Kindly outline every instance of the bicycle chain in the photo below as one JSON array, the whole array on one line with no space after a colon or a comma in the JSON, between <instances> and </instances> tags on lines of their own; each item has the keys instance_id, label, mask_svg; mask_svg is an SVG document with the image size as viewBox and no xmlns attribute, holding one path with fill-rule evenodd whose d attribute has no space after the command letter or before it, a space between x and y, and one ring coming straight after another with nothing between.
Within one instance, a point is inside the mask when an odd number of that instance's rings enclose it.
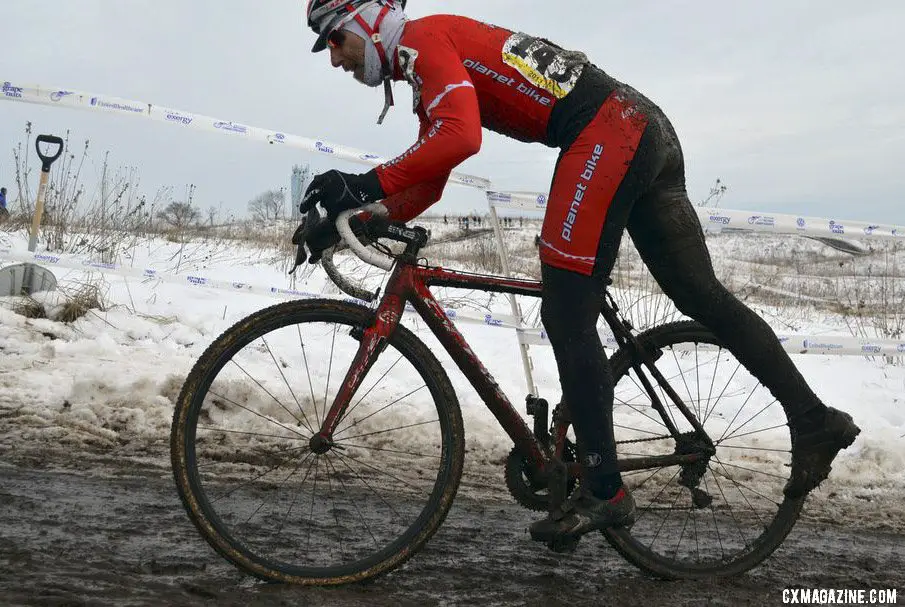
<instances>
[{"instance_id":1,"label":"bicycle chain","mask_svg":"<svg viewBox=\"0 0 905 607\"><path fill-rule=\"evenodd\" d=\"M675 438L671 435L663 435L661 436L620 441L616 441L616 445L623 444L629 444L647 442L651 442L661 440L670 439Z\"/></svg>"}]
</instances>

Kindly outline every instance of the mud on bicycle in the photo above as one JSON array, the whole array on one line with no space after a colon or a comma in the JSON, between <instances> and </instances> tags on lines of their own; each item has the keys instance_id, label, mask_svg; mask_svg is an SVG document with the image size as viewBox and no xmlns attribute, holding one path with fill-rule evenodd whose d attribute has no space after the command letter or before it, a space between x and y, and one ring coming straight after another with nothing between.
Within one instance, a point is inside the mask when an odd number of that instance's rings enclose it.
<instances>
[{"instance_id":1,"label":"mud on bicycle","mask_svg":"<svg viewBox=\"0 0 905 607\"><path fill-rule=\"evenodd\" d=\"M336 221L340 234L358 258L391 272L381 292L367 292L345 280L326 254L323 265L340 289L364 302L359 304L324 298L277 304L240 320L211 344L189 374L177 401L171 436L172 462L179 495L194 525L215 550L243 571L265 580L326 586L364 580L396 569L419 551L442 524L456 495L464 465L465 438L459 401L445 369L424 342L401 322L408 303L423 320L514 443L501 474L511 495L524 507L542 512L559 506L581 483L567 403L557 402L558 384L547 399L531 394L526 399L530 426L507 398L430 291L431 286L541 297L540 281L452 271L426 263L419 255L428 242L427 230L386 221L368 222L368 247L353 234L348 211ZM736 575L758 565L778 547L794 525L805 498L786 498L782 492L791 470L791 436L782 407L709 330L694 322L672 322L638 333L622 316L609 294L601 304L601 318L620 346L610 359L616 384L614 419L619 468L638 505L638 518L631 527L605 529L600 535L623 556L648 573L665 578L705 578ZM405 248L395 255L380 242L390 240ZM301 246L307 226L301 226L292 242ZM585 549L602 549L592 536L585 538ZM378 216L381 204L362 209ZM525 549L544 549L531 541Z\"/></svg>"}]
</instances>

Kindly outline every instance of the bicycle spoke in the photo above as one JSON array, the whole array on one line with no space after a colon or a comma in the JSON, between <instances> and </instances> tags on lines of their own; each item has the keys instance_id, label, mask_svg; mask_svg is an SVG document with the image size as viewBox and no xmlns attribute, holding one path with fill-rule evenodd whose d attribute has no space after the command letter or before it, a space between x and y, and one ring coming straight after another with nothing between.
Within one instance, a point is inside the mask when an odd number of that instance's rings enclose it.
<instances>
[{"instance_id":1,"label":"bicycle spoke","mask_svg":"<svg viewBox=\"0 0 905 607\"><path fill-rule=\"evenodd\" d=\"M722 465L731 467L762 475L786 481L788 479L782 476L770 473L764 471L729 463L725 463L720 465Z\"/></svg>"},{"instance_id":2,"label":"bicycle spoke","mask_svg":"<svg viewBox=\"0 0 905 607\"><path fill-rule=\"evenodd\" d=\"M727 425L726 429L717 441L718 442L724 438L726 433L744 409L748 404L753 396L755 392L759 386L759 384L753 388L739 409L735 414L732 419Z\"/></svg>"},{"instance_id":3,"label":"bicycle spoke","mask_svg":"<svg viewBox=\"0 0 905 607\"><path fill-rule=\"evenodd\" d=\"M711 474L723 499L726 504L732 519L735 523L743 544L747 545L748 542L744 535L741 526L729 501L726 497L718 478L713 472L713 471L708 464L708 470Z\"/></svg>"},{"instance_id":4,"label":"bicycle spoke","mask_svg":"<svg viewBox=\"0 0 905 607\"><path fill-rule=\"evenodd\" d=\"M746 426L751 421L762 413L768 408L778 401L774 400L751 418L740 426L730 435L721 437L718 442L722 442L723 440L727 440L734 437L742 437L764 431L786 427L785 423L774 426L770 428L753 431L745 434L737 435L736 433Z\"/></svg>"},{"instance_id":5,"label":"bicycle spoke","mask_svg":"<svg viewBox=\"0 0 905 607\"><path fill-rule=\"evenodd\" d=\"M771 448L758 447L742 446L729 445L722 442L719 446L720 448L733 449L747 450L754 451L771 452L782 453L791 453L791 451L787 450Z\"/></svg>"},{"instance_id":6,"label":"bicycle spoke","mask_svg":"<svg viewBox=\"0 0 905 607\"><path fill-rule=\"evenodd\" d=\"M314 505L316 496L317 482L317 477L319 458L315 458L314 467L315 472L313 486L311 494L311 500L308 519L308 530L306 543L308 550L306 550L306 554L310 553L311 526L314 519Z\"/></svg>"},{"instance_id":7,"label":"bicycle spoke","mask_svg":"<svg viewBox=\"0 0 905 607\"><path fill-rule=\"evenodd\" d=\"M292 388L283 371L282 366L276 359L276 358L265 337L261 337L262 340L271 358L290 394L296 403L308 429L314 433L311 427L306 414L304 412L301 404L299 400L296 396Z\"/></svg>"},{"instance_id":8,"label":"bicycle spoke","mask_svg":"<svg viewBox=\"0 0 905 607\"><path fill-rule=\"evenodd\" d=\"M294 429L281 423L276 420L266 416L226 397L218 394L211 390L210 393L216 397L236 406L258 417L276 425L297 435L304 440L310 440L310 436L306 436Z\"/></svg>"},{"instance_id":9,"label":"bicycle spoke","mask_svg":"<svg viewBox=\"0 0 905 607\"><path fill-rule=\"evenodd\" d=\"M708 398L707 402L709 407L712 398L713 390L718 374L719 362L724 348L720 347L716 355L715 359L716 363L715 364L713 373L711 377L711 381L710 386L708 390ZM700 410L698 413L698 419L701 419Z\"/></svg>"},{"instance_id":10,"label":"bicycle spoke","mask_svg":"<svg viewBox=\"0 0 905 607\"><path fill-rule=\"evenodd\" d=\"M734 484L739 493L746 502L759 521L763 524L763 522L756 508L751 503L747 496L740 490L743 488L769 501L775 506L779 506L780 504L766 496L758 492L747 485L738 481L733 477L729 476L729 472L726 469L726 465L717 458L713 459L722 467L725 474L724 478L726 478Z\"/></svg>"},{"instance_id":11,"label":"bicycle spoke","mask_svg":"<svg viewBox=\"0 0 905 607\"><path fill-rule=\"evenodd\" d=\"M370 536L374 544L375 548L380 548L379 543L359 507L357 501L353 499L352 504L356 511L369 536ZM346 484L341 475L337 474L337 478L344 488L346 488ZM357 473L346 464L346 467L357 477ZM331 467L336 472L335 466L327 460Z\"/></svg>"},{"instance_id":12,"label":"bicycle spoke","mask_svg":"<svg viewBox=\"0 0 905 607\"><path fill-rule=\"evenodd\" d=\"M441 459L442 455L437 453L433 455L408 451L404 451L392 449L380 448L371 446L363 445L349 444L343 441L343 448L358 448L367 449L373 451L382 452L405 455L409 455L419 457Z\"/></svg>"},{"instance_id":13,"label":"bicycle spoke","mask_svg":"<svg viewBox=\"0 0 905 607\"><path fill-rule=\"evenodd\" d=\"M651 501L652 504L665 490L676 477L679 473L681 469L677 469L670 479L666 482L660 490L654 497ZM642 509L642 513L638 517L635 523L636 524L642 519L644 515L649 509ZM645 482L654 476L652 474Z\"/></svg>"},{"instance_id":14,"label":"bicycle spoke","mask_svg":"<svg viewBox=\"0 0 905 607\"><path fill-rule=\"evenodd\" d=\"M362 461L341 453L335 452L336 455L349 470L353 472L356 478L376 495L389 509L393 513L395 517L400 518L400 514L396 510L393 505L382 496L378 491L374 490L368 482L356 472L351 467L347 460L349 460L372 470L376 471L397 481L410 486L396 477L381 470Z\"/></svg>"},{"instance_id":15,"label":"bicycle spoke","mask_svg":"<svg viewBox=\"0 0 905 607\"><path fill-rule=\"evenodd\" d=\"M222 466L225 462L234 463L239 460L235 458L230 459L224 458L216 459L206 463L197 465L198 470L206 470ZM291 448L279 451L280 455L292 455L298 452L299 454L307 452L310 453L310 445L304 445L299 447ZM248 460L243 463L252 464Z\"/></svg>"},{"instance_id":16,"label":"bicycle spoke","mask_svg":"<svg viewBox=\"0 0 905 607\"><path fill-rule=\"evenodd\" d=\"M303 356L303 361L305 368L308 381L312 407L315 414L318 428L320 428L321 424L320 418L317 407L317 402L314 394L314 390L310 371L310 367L308 363L306 348L301 331L301 326L300 324L296 326L298 332L299 340Z\"/></svg>"},{"instance_id":17,"label":"bicycle spoke","mask_svg":"<svg viewBox=\"0 0 905 607\"><path fill-rule=\"evenodd\" d=\"M711 513L714 525L714 529L716 533L718 542L720 546L721 556L724 560L726 557L725 552L725 548L722 541L722 538L719 532L719 528L716 517L716 513L712 503L709 506ZM705 490L709 495L711 492L707 483L706 475L704 475L702 479L705 486Z\"/></svg>"},{"instance_id":18,"label":"bicycle spoke","mask_svg":"<svg viewBox=\"0 0 905 607\"><path fill-rule=\"evenodd\" d=\"M301 496L301 492L296 492L277 530L277 534L280 534L285 526L287 518L291 515L291 512L297 501ZM300 467L304 464L304 459L302 463L301 461L292 472L283 480L283 484L297 472ZM306 480L310 472L311 466L309 465L308 470L299 485L304 486ZM314 458L315 467L317 462L317 458Z\"/></svg>"},{"instance_id":19,"label":"bicycle spoke","mask_svg":"<svg viewBox=\"0 0 905 607\"><path fill-rule=\"evenodd\" d=\"M685 388L688 395L689 401L693 401L690 388L685 377L685 372L680 370L679 375ZM675 364L678 369L681 369L681 365L679 364L678 357L674 348L670 348ZM700 401L695 401L695 408L697 415L698 419L701 419L700 405Z\"/></svg>"},{"instance_id":20,"label":"bicycle spoke","mask_svg":"<svg viewBox=\"0 0 905 607\"><path fill-rule=\"evenodd\" d=\"M275 438L289 440L310 440L307 438L300 439L287 436L268 434L257 432L244 431L234 430L217 427L204 426L200 425L198 427L199 430L207 430L227 434L234 434L250 436L255 436L269 438Z\"/></svg>"},{"instance_id":21,"label":"bicycle spoke","mask_svg":"<svg viewBox=\"0 0 905 607\"><path fill-rule=\"evenodd\" d=\"M349 416L359 405L377 386L382 379L404 358L401 354L398 359L387 369L381 377L377 379L373 385L365 392L353 406L347 409L340 421L341 422L348 418Z\"/></svg>"},{"instance_id":22,"label":"bicycle spoke","mask_svg":"<svg viewBox=\"0 0 905 607\"><path fill-rule=\"evenodd\" d=\"M289 409L275 396L268 390L255 378L250 375L235 359L231 359L230 362L237 367L265 393L294 419L300 426L304 425L302 420L296 417L293 412ZM313 430L305 424L306 429L313 434Z\"/></svg>"},{"instance_id":23,"label":"bicycle spoke","mask_svg":"<svg viewBox=\"0 0 905 607\"><path fill-rule=\"evenodd\" d=\"M648 545L649 550L656 541L663 527L673 511L676 503L681 495L683 494L681 490L677 492L675 497L667 512L666 516L662 518L661 523L654 537Z\"/></svg>"},{"instance_id":24,"label":"bicycle spoke","mask_svg":"<svg viewBox=\"0 0 905 607\"><path fill-rule=\"evenodd\" d=\"M346 437L343 440L345 441L365 437L378 435L397 431L439 422L439 419L411 424L394 428L381 430L358 435Z\"/></svg>"},{"instance_id":25,"label":"bicycle spoke","mask_svg":"<svg viewBox=\"0 0 905 607\"><path fill-rule=\"evenodd\" d=\"M426 385L423 385L400 397L374 412L360 419L353 421L355 422L338 431L334 435L334 439L344 432L354 427L405 399L426 387Z\"/></svg>"},{"instance_id":26,"label":"bicycle spoke","mask_svg":"<svg viewBox=\"0 0 905 607\"><path fill-rule=\"evenodd\" d=\"M231 497L233 495L240 489L242 489L250 485L281 468L286 462L285 460L261 473L222 495L214 497L210 500L213 504L227 497ZM302 466L311 454L309 453L298 466Z\"/></svg>"},{"instance_id":27,"label":"bicycle spoke","mask_svg":"<svg viewBox=\"0 0 905 607\"><path fill-rule=\"evenodd\" d=\"M332 505L331 511L334 521L338 532L342 527L338 515L339 509L336 503L334 490L331 475L327 474L327 482L330 501ZM346 543L343 541L333 542L339 545L341 558L345 558L345 554ZM325 467L333 468L335 474L335 469L329 459L328 454L325 454Z\"/></svg>"},{"instance_id":28,"label":"bicycle spoke","mask_svg":"<svg viewBox=\"0 0 905 607\"><path fill-rule=\"evenodd\" d=\"M728 379L716 401L713 403L713 407L705 408L705 412L704 419L700 422L704 426L709 420L711 413L716 410L716 404L722 399L739 370L743 368L741 363L739 362L731 375Z\"/></svg>"},{"instance_id":29,"label":"bicycle spoke","mask_svg":"<svg viewBox=\"0 0 905 607\"><path fill-rule=\"evenodd\" d=\"M333 362L333 358L335 350L335 344L338 325L334 324L333 328L328 368L324 393L324 419L326 419L327 413L327 397L329 393L329 386L332 373Z\"/></svg>"}]
</instances>

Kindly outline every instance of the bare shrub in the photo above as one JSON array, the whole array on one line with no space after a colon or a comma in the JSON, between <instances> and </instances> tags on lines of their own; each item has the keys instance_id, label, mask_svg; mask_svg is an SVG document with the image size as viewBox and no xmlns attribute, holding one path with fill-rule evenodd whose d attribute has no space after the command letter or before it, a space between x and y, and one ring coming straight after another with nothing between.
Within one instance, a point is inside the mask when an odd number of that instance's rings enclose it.
<instances>
[{"instance_id":1,"label":"bare shrub","mask_svg":"<svg viewBox=\"0 0 905 607\"><path fill-rule=\"evenodd\" d=\"M46 319L48 316L46 308L42 303L29 296L22 296L14 299L10 305L10 309L15 313L30 319Z\"/></svg>"},{"instance_id":2,"label":"bare shrub","mask_svg":"<svg viewBox=\"0 0 905 607\"><path fill-rule=\"evenodd\" d=\"M97 281L79 283L75 289L64 291L65 300L54 316L54 320L65 323L72 323L86 315L91 310L106 311L107 307L102 289L102 283Z\"/></svg>"},{"instance_id":3,"label":"bare shrub","mask_svg":"<svg viewBox=\"0 0 905 607\"><path fill-rule=\"evenodd\" d=\"M269 190L259 195L253 200L248 203L248 209L251 215L252 220L261 223L284 219L286 216L285 192L282 190Z\"/></svg>"}]
</instances>

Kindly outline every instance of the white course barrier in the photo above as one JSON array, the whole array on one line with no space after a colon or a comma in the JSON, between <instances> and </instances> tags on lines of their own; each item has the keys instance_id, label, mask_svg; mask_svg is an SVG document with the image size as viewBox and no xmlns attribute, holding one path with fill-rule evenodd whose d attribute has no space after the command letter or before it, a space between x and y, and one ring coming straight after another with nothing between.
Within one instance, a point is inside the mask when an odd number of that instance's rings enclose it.
<instances>
[{"instance_id":1,"label":"white course barrier","mask_svg":"<svg viewBox=\"0 0 905 607\"><path fill-rule=\"evenodd\" d=\"M372 166L377 166L389 160L366 151L268 129L246 125L240 122L210 117L143 101L131 100L97 94L37 85L16 85L6 80L0 90L0 100L12 101L83 110L117 115L138 117L170 124L177 128L216 133L258 142L297 148L311 153L326 155L345 161ZM481 189L490 188L490 181L484 178L461 173L452 173L450 183Z\"/></svg>"},{"instance_id":2,"label":"white course barrier","mask_svg":"<svg viewBox=\"0 0 905 607\"><path fill-rule=\"evenodd\" d=\"M209 278L192 273L181 275L164 273L152 268L132 268L118 264L97 262L71 255L52 253L16 253L7 248L0 248L0 268L3 261L31 263L86 272L96 271L100 273L199 288L203 288L283 299L299 299L332 298L328 295L296 290L276 285L265 285ZM514 316L497 313L490 313L479 315L465 313L446 307L444 311L453 321L504 328L515 329L518 325ZM374 307L366 302L349 297L335 298ZM414 307L407 305L406 310L410 313L414 313Z\"/></svg>"},{"instance_id":3,"label":"white course barrier","mask_svg":"<svg viewBox=\"0 0 905 607\"><path fill-rule=\"evenodd\" d=\"M732 228L779 234L792 234L815 237L844 237L881 240L905 240L905 228L895 226L853 221L844 221L779 214L756 214L749 211L696 208L702 225L707 231L719 231L726 228ZM905 341L893 340L866 340L836 336L779 335L780 342L788 353L874 356L905 356ZM487 197L493 226L504 273L510 276L508 255L496 212L498 208L545 212L548 200L546 194L533 192L503 192L488 190ZM527 383L531 392L533 380L527 347L532 345L549 346L545 331L520 324L517 328ZM612 333L601 331L601 338L606 347L617 347ZM514 318L522 316L514 297L510 297Z\"/></svg>"},{"instance_id":4,"label":"white course barrier","mask_svg":"<svg viewBox=\"0 0 905 607\"><path fill-rule=\"evenodd\" d=\"M295 290L276 285L267 285L212 279L192 273L183 275L167 274L151 268L132 268L118 264L96 262L73 255L41 253L16 253L7 248L0 248L0 261L28 262L80 271L96 271L106 274L163 282L197 288L203 288L266 296L281 299L304 299L329 297L323 294ZM867 340L835 336L779 335L779 339L788 352L800 354L831 354L871 356L905 356L905 340ZM469 314L448 308L443 311L454 321L512 330L516 330L521 345L550 346L545 330L525 327L519 323L519 314L490 313L479 315ZM611 348L617 347L615 339L607 329L600 333L604 346ZM341 299L361 304L365 302L347 297ZM413 313L413 308L407 306L408 312Z\"/></svg>"},{"instance_id":5,"label":"white course barrier","mask_svg":"<svg viewBox=\"0 0 905 607\"><path fill-rule=\"evenodd\" d=\"M710 232L718 232L724 229L741 230L763 233L788 234L815 237L846 238L874 240L889 240L905 242L905 227L873 222L834 219L740 210L718 209L695 207L703 227ZM487 196L489 205L504 208L544 212L547 205L547 195L542 193L488 191Z\"/></svg>"}]
</instances>

